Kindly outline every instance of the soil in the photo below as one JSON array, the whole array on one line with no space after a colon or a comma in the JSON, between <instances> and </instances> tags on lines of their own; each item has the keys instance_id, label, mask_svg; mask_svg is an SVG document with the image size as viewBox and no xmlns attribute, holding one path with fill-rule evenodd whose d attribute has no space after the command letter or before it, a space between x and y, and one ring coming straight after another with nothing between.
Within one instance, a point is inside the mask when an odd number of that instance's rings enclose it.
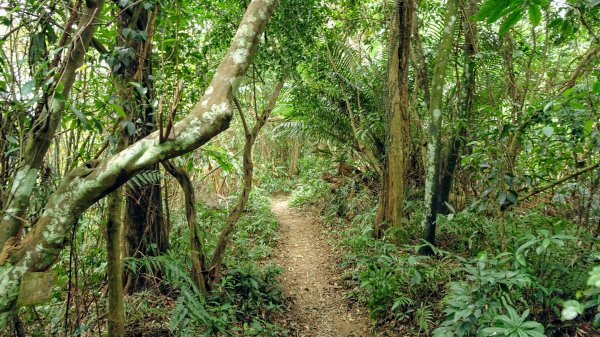
<instances>
[{"instance_id":1,"label":"soil","mask_svg":"<svg viewBox=\"0 0 600 337\"><path fill-rule=\"evenodd\" d=\"M345 293L340 280L340 272L336 265L336 258L331 246L326 241L326 229L318 219L305 210L292 209L288 208L288 198L284 196L274 196L271 209L280 222L280 240L277 248L275 262L284 268L280 281L284 289L284 293L292 302L280 323L291 330L290 336L314 337L328 337L373 336L368 315L365 309L346 300Z\"/></svg>"}]
</instances>

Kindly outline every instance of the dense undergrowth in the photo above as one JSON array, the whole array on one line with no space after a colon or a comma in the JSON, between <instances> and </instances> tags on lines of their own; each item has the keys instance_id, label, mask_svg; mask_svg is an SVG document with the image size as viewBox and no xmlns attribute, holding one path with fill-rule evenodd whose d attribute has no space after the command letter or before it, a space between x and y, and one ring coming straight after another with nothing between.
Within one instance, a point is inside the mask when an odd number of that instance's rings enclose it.
<instances>
[{"instance_id":1,"label":"dense undergrowth","mask_svg":"<svg viewBox=\"0 0 600 337\"><path fill-rule=\"evenodd\" d=\"M190 276L191 262L187 253L189 249L188 230L183 209L175 209L171 215L173 224L170 250L162 256L125 260L126 268L133 269L143 268L155 275L161 275L162 279L157 285L125 298L127 316L127 336L164 336L282 336L287 334L283 328L273 323L274 315L280 314L286 304L276 277L283 269L266 261L277 239L276 233L278 224L270 210L270 198L265 191L257 188L252 193L244 214L238 225L225 262L224 272L216 290L205 299ZM79 242L83 242L75 262L80 268L69 267L69 255L64 256L54 269L59 287L55 287L51 301L45 305L22 309L21 318L29 336L59 336L65 329L65 324L75 324L73 336L97 336L102 334L106 318L103 313L106 306L106 298L102 296L106 292L105 269L105 254L102 234L89 230L87 223L99 220L90 218L83 221L76 234ZM211 208L201 203L197 207L204 241L209 251L213 249L227 213L227 204L235 201L230 199L220 206ZM71 291L78 292L77 301L69 300L69 314L65 314L65 299L62 290L69 278L86 280Z\"/></svg>"},{"instance_id":2,"label":"dense undergrowth","mask_svg":"<svg viewBox=\"0 0 600 337\"><path fill-rule=\"evenodd\" d=\"M582 336L599 331L594 328L600 321L598 310L598 270L591 272L594 265L598 265L598 249L595 237L568 219L560 206L542 204L532 208L508 212L502 220L489 215L491 207L481 207L482 200L477 205L438 218L439 238L432 257L417 254L423 242L419 241L422 207L419 201L408 200L406 208L407 220L403 228L394 228L387 231L383 241L373 238L372 231L377 205L376 193L350 177L334 187L322 181L313 167L328 167L333 171L334 164L324 162L317 165L306 165L289 202L294 205L312 205L320 210L333 235L341 245L345 255L340 263L345 271L344 278L353 298L367 305L376 328L383 334L450 336ZM501 248L499 237L500 221L504 221L507 234L506 250Z\"/></svg>"}]
</instances>

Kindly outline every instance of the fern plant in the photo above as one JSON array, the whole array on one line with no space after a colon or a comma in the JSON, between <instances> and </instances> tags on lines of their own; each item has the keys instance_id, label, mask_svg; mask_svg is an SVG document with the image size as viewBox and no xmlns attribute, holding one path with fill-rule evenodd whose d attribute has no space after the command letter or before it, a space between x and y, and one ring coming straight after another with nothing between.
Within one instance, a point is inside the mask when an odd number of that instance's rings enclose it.
<instances>
[{"instance_id":1,"label":"fern plant","mask_svg":"<svg viewBox=\"0 0 600 337\"><path fill-rule=\"evenodd\" d=\"M434 321L433 314L430 306L423 303L421 303L419 307L415 310L414 315L414 319L415 325L419 328L419 332L423 331L428 332L430 328Z\"/></svg>"},{"instance_id":2,"label":"fern plant","mask_svg":"<svg viewBox=\"0 0 600 337\"><path fill-rule=\"evenodd\" d=\"M127 186L134 188L141 188L150 185L159 184L163 176L159 170L145 170L140 172L134 176L127 182Z\"/></svg>"}]
</instances>

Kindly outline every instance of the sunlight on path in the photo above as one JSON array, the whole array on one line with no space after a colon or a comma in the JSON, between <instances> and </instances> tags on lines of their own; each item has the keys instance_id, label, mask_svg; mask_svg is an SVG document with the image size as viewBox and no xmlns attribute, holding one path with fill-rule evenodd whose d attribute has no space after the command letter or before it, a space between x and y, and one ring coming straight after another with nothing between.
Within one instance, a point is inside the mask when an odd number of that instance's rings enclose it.
<instances>
[{"instance_id":1,"label":"sunlight on path","mask_svg":"<svg viewBox=\"0 0 600 337\"><path fill-rule=\"evenodd\" d=\"M369 329L370 325L366 311L361 308L351 308L344 298L344 291L339 284L339 272L335 266L335 261L331 248L325 240L322 233L323 228L315 218L299 210L288 208L288 196L274 196L272 204L272 210L280 222L280 240L275 261L285 269L280 279L286 295L292 298L294 302L285 318L286 322L282 322L294 330L290 336L332 337L365 336L372 336Z\"/></svg>"}]
</instances>

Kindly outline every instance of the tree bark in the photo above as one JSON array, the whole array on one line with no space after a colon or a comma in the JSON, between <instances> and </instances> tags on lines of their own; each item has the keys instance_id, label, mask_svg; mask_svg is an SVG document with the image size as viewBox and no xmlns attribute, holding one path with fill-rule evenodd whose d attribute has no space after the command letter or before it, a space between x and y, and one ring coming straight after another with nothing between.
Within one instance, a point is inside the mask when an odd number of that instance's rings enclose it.
<instances>
[{"instance_id":1,"label":"tree bark","mask_svg":"<svg viewBox=\"0 0 600 337\"><path fill-rule=\"evenodd\" d=\"M443 100L446 66L454 40L454 30L457 17L458 0L448 0L447 5L444 23L444 30L439 45L436 57L431 88L431 100L429 108L430 121L429 121L427 154L427 158L425 188L425 196L424 200L425 212L422 224L424 235L424 239L431 244L435 244L436 224L436 219L438 211L440 171L440 156ZM425 246L421 253L429 254L431 251L429 247Z\"/></svg>"},{"instance_id":2,"label":"tree bark","mask_svg":"<svg viewBox=\"0 0 600 337\"><path fill-rule=\"evenodd\" d=\"M411 147L410 134L410 119L408 81L409 63L411 48L411 35L413 29L414 7L412 0L397 0L391 25L390 40L390 54L388 63L387 94L387 142L383 176L378 208L374 229L374 235L379 238L385 229L392 227L402 227L407 168L409 164L409 156Z\"/></svg>"},{"instance_id":3,"label":"tree bark","mask_svg":"<svg viewBox=\"0 0 600 337\"><path fill-rule=\"evenodd\" d=\"M171 132L164 141L160 141L159 132L156 131L108 159L91 161L71 171L47 201L45 209L33 228L22 241L15 245L5 246L0 255L0 329L5 327L16 308L16 302L21 281L24 273L28 271L46 271L56 262L62 250L69 241L69 232L75 221L83 212L100 199L116 189L137 173L159 162L191 151L201 146L228 127L232 116L231 100L237 92L239 86L258 47L259 38L262 34L268 21L279 2L278 0L253 0L249 5L228 51L221 62L209 86L198 105L184 118L174 125Z\"/></svg>"},{"instance_id":4,"label":"tree bark","mask_svg":"<svg viewBox=\"0 0 600 337\"><path fill-rule=\"evenodd\" d=\"M464 56L464 67L462 77L462 85L455 124L455 130L452 136L446 151L446 156L443 165L444 169L442 173L440 189L440 199L438 207L441 214L448 214L450 210L447 206L457 164L460 160L460 152L466 136L466 126L469 124L475 91L476 73L475 51L477 26L475 22L467 19L465 21L465 44L463 48ZM476 14L478 10L476 0L470 0L468 9L465 14L466 19Z\"/></svg>"},{"instance_id":5,"label":"tree bark","mask_svg":"<svg viewBox=\"0 0 600 337\"><path fill-rule=\"evenodd\" d=\"M159 4L155 2L153 10L147 10L141 2L133 6L127 6L127 10L122 9L118 18L118 25L121 32L127 29L145 31L147 35L146 40L139 40L125 34L120 34L119 44L121 48L132 48L139 57L128 65L120 68L117 75L120 89L119 94L123 102L123 108L129 115L129 122L135 124L135 133L127 136L129 143L133 143L155 131L156 113L151 103L154 97L154 87L151 79L152 75L152 44L155 27L155 21ZM125 208L123 224L124 238L124 256L137 258L145 256L157 256L167 251L169 244L168 236L169 232L168 223L165 222L162 204L162 190L160 181L150 183L143 186L125 185ZM149 270L139 269L134 273L128 270L125 274L125 293L130 294L144 289L149 282L153 282L157 277L148 278ZM138 83L145 92L134 87L131 83ZM149 170L158 170L158 165L153 165Z\"/></svg>"}]
</instances>

